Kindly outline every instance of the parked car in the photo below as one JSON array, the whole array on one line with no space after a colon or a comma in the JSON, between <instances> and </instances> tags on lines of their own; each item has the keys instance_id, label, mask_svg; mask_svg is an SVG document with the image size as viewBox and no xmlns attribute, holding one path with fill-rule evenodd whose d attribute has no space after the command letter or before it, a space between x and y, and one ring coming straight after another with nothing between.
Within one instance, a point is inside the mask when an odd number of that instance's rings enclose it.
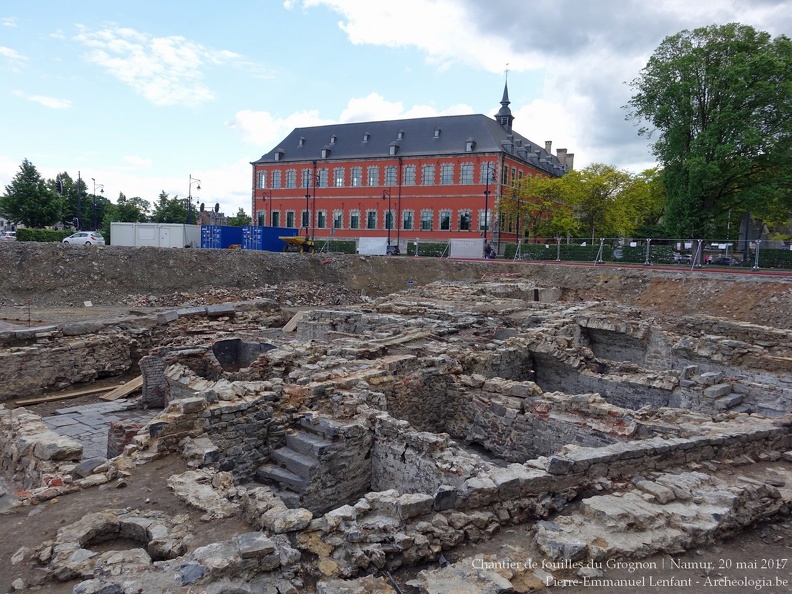
<instances>
[{"instance_id":1,"label":"parked car","mask_svg":"<svg viewBox=\"0 0 792 594\"><path fill-rule=\"evenodd\" d=\"M726 256L720 256L714 260L711 264L717 265L734 266L739 265L739 261L734 258Z\"/></svg>"},{"instance_id":2,"label":"parked car","mask_svg":"<svg viewBox=\"0 0 792 594\"><path fill-rule=\"evenodd\" d=\"M692 264L692 257L690 254L686 254L674 253L673 256L674 263L679 264Z\"/></svg>"},{"instance_id":3,"label":"parked car","mask_svg":"<svg viewBox=\"0 0 792 594\"><path fill-rule=\"evenodd\" d=\"M0 232L0 241L16 241L16 235L15 231L3 231L5 232Z\"/></svg>"},{"instance_id":4,"label":"parked car","mask_svg":"<svg viewBox=\"0 0 792 594\"><path fill-rule=\"evenodd\" d=\"M81 231L73 234L63 239L62 243L74 244L97 245L105 245L105 241L102 235L96 231Z\"/></svg>"}]
</instances>

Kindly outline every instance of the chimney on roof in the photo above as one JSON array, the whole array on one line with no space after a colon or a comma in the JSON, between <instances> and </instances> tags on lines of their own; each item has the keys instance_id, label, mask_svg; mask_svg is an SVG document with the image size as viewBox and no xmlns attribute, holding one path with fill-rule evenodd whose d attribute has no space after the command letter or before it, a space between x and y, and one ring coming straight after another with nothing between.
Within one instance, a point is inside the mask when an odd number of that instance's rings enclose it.
<instances>
[{"instance_id":1,"label":"chimney on roof","mask_svg":"<svg viewBox=\"0 0 792 594\"><path fill-rule=\"evenodd\" d=\"M567 149L563 148L559 148L556 152L558 158L562 167L566 170L566 159Z\"/></svg>"},{"instance_id":2,"label":"chimney on roof","mask_svg":"<svg viewBox=\"0 0 792 594\"><path fill-rule=\"evenodd\" d=\"M549 155L551 153L552 141L545 141L545 149Z\"/></svg>"},{"instance_id":3,"label":"chimney on roof","mask_svg":"<svg viewBox=\"0 0 792 594\"><path fill-rule=\"evenodd\" d=\"M573 170L574 157L574 153L567 153L565 156L565 165L567 170L569 171Z\"/></svg>"}]
</instances>

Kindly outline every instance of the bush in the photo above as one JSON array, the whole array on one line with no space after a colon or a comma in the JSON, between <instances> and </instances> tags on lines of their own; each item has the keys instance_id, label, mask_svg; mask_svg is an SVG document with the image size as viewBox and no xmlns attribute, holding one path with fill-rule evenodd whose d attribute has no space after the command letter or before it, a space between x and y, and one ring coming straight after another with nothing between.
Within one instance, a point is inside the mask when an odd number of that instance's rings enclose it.
<instances>
[{"instance_id":1,"label":"bush","mask_svg":"<svg viewBox=\"0 0 792 594\"><path fill-rule=\"evenodd\" d=\"M407 255L411 256L444 257L448 257L448 244L443 242L417 242L417 255L416 252L416 243L412 241L407 241Z\"/></svg>"},{"instance_id":2,"label":"bush","mask_svg":"<svg viewBox=\"0 0 792 594\"><path fill-rule=\"evenodd\" d=\"M338 253L355 254L356 252L356 242L353 240L334 240L332 241L328 241L325 249L324 244L316 246L323 251L334 252Z\"/></svg>"},{"instance_id":3,"label":"bush","mask_svg":"<svg viewBox=\"0 0 792 594\"><path fill-rule=\"evenodd\" d=\"M17 228L16 233L17 241L51 242L60 242L63 238L67 237L74 232L67 230L37 229L35 228Z\"/></svg>"}]
</instances>

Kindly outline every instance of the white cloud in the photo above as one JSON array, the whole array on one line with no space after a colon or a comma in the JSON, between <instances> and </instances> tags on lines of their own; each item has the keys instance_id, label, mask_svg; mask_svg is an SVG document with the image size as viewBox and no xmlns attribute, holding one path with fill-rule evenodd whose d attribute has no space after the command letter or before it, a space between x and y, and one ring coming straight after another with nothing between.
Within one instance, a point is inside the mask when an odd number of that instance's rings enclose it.
<instances>
[{"instance_id":1,"label":"white cloud","mask_svg":"<svg viewBox=\"0 0 792 594\"><path fill-rule=\"evenodd\" d=\"M195 106L214 99L214 94L204 82L203 70L210 67L228 64L241 59L238 54L225 50L213 50L180 36L157 37L128 28L108 28L92 31L80 26L80 32L74 39L87 48L86 60L100 66L155 105L178 105Z\"/></svg>"},{"instance_id":2,"label":"white cloud","mask_svg":"<svg viewBox=\"0 0 792 594\"><path fill-rule=\"evenodd\" d=\"M293 113L285 118L280 118L268 112L244 110L237 113L234 118L228 125L241 133L244 141L261 146L266 146L268 151L274 143L281 140L296 127L317 126L331 124L336 120L321 119L317 111L313 110Z\"/></svg>"},{"instance_id":3,"label":"white cloud","mask_svg":"<svg viewBox=\"0 0 792 594\"><path fill-rule=\"evenodd\" d=\"M52 109L67 109L72 107L72 103L70 100L50 97L37 95L29 95L17 90L13 92L13 94L32 102L39 103L39 104Z\"/></svg>"},{"instance_id":4,"label":"white cloud","mask_svg":"<svg viewBox=\"0 0 792 594\"><path fill-rule=\"evenodd\" d=\"M788 0L668 0L653 4L640 0L623 0L606 7L601 3L572 0L501 0L492 3L479 0L403 0L397 3L372 2L368 0L287 0L285 8L327 8L341 16L339 27L353 44L393 47L411 47L423 52L427 61L439 69L461 64L486 72L502 72L507 62L512 73L536 71L545 78L541 94L525 106L511 106L516 112L515 128L536 142L554 139L554 148L563 145L576 154L576 167L600 161L623 167L642 168L653 162L646 143L625 119L626 111L622 109L632 92L625 83L634 79L663 38L682 30L737 21L777 35L792 28L792 15ZM408 117L399 103L389 103L374 95L352 101L342 116L351 122L358 115L383 113L383 118Z\"/></svg>"},{"instance_id":5,"label":"white cloud","mask_svg":"<svg viewBox=\"0 0 792 594\"><path fill-rule=\"evenodd\" d=\"M128 155L123 158L124 161L134 168L138 169L147 168L151 167L152 163L152 159L148 158L131 155Z\"/></svg>"},{"instance_id":6,"label":"white cloud","mask_svg":"<svg viewBox=\"0 0 792 594\"><path fill-rule=\"evenodd\" d=\"M8 70L16 73L20 72L27 64L28 58L17 51L11 48L3 46L0 46L0 59L2 59Z\"/></svg>"},{"instance_id":7,"label":"white cloud","mask_svg":"<svg viewBox=\"0 0 792 594\"><path fill-rule=\"evenodd\" d=\"M16 27L17 25L17 19L13 17L6 17L4 18L0 18L0 25L4 26L5 27Z\"/></svg>"}]
</instances>

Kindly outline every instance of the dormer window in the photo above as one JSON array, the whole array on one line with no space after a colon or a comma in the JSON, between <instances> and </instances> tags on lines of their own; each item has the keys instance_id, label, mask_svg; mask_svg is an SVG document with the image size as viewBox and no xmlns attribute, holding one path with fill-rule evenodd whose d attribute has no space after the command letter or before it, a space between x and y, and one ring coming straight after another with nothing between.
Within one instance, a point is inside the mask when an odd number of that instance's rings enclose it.
<instances>
[{"instance_id":1,"label":"dormer window","mask_svg":"<svg viewBox=\"0 0 792 594\"><path fill-rule=\"evenodd\" d=\"M399 140L403 139L404 135L404 132L401 130L399 130L397 134L397 140Z\"/></svg>"},{"instance_id":2,"label":"dormer window","mask_svg":"<svg viewBox=\"0 0 792 594\"><path fill-rule=\"evenodd\" d=\"M392 142L389 146L389 154L392 156L397 154L399 150L399 144L396 142Z\"/></svg>"},{"instance_id":3,"label":"dormer window","mask_svg":"<svg viewBox=\"0 0 792 594\"><path fill-rule=\"evenodd\" d=\"M331 153L331 149L327 147L324 147L321 151L321 157L324 159L330 158L329 157Z\"/></svg>"},{"instance_id":4,"label":"dormer window","mask_svg":"<svg viewBox=\"0 0 792 594\"><path fill-rule=\"evenodd\" d=\"M279 148L275 151L274 156L274 160L277 161L281 161L283 158L285 150L281 148Z\"/></svg>"},{"instance_id":5,"label":"dormer window","mask_svg":"<svg viewBox=\"0 0 792 594\"><path fill-rule=\"evenodd\" d=\"M438 138L440 137L441 129L439 128L435 128L434 131L434 138Z\"/></svg>"},{"instance_id":6,"label":"dormer window","mask_svg":"<svg viewBox=\"0 0 792 594\"><path fill-rule=\"evenodd\" d=\"M471 137L470 137L466 140L465 147L465 151L467 152L471 152L475 149L476 141Z\"/></svg>"},{"instance_id":7,"label":"dormer window","mask_svg":"<svg viewBox=\"0 0 792 594\"><path fill-rule=\"evenodd\" d=\"M300 137L298 142L298 146L301 147L303 146L305 142L305 138L304 137Z\"/></svg>"},{"instance_id":8,"label":"dormer window","mask_svg":"<svg viewBox=\"0 0 792 594\"><path fill-rule=\"evenodd\" d=\"M367 143L370 137L370 133L366 132L363 135L363 142L366 143Z\"/></svg>"},{"instance_id":9,"label":"dormer window","mask_svg":"<svg viewBox=\"0 0 792 594\"><path fill-rule=\"evenodd\" d=\"M335 144L337 138L336 135L331 135L330 139L330 143L331 145Z\"/></svg>"}]
</instances>

